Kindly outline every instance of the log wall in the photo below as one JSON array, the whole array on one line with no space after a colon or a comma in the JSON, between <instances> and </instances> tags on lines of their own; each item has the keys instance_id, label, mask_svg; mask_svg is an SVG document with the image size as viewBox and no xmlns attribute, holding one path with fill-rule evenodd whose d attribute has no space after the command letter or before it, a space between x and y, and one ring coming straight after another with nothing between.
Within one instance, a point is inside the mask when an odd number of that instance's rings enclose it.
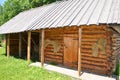
<instances>
[{"instance_id":1,"label":"log wall","mask_svg":"<svg viewBox=\"0 0 120 80\"><path fill-rule=\"evenodd\" d=\"M65 28L60 29L62 28L58 29L60 28L56 29L50 29L49 31L49 29L45 31L45 40L48 39L52 41L54 41L60 44L61 45L60 49L57 53L56 55L54 52L54 50L52 45L48 45L45 49L45 62L53 62L61 64L63 64L64 58L63 60L64 54L64 36L68 34L76 35L74 34L78 35L78 28L74 27L72 28L67 28L63 29ZM78 38L78 36L74 36L72 37Z\"/></svg>"},{"instance_id":2,"label":"log wall","mask_svg":"<svg viewBox=\"0 0 120 80\"><path fill-rule=\"evenodd\" d=\"M111 73L112 65L111 65L112 49L112 39L111 35L112 37L112 32L110 31L109 30L107 26L83 26L81 27L82 29L82 35L81 56L81 60L82 58L81 62L82 70L88 71L91 72L103 74L110 75ZM49 29L45 31L45 39L48 39L59 42L62 46L60 50L57 54L54 54L53 47L54 46L50 45L46 48L45 49L45 62L54 62L58 63L63 64L64 60L64 41L63 39L66 34L76 34L75 38L78 39L78 27L71 27L71 28L55 29ZM106 54L103 54L103 53L100 49L98 53L99 55L96 57L94 57L92 53L93 53L92 47L94 43L95 43L100 39L102 38L105 38L107 41L106 48L105 46ZM74 67L77 67L77 63L76 66Z\"/></svg>"},{"instance_id":3,"label":"log wall","mask_svg":"<svg viewBox=\"0 0 120 80\"><path fill-rule=\"evenodd\" d=\"M10 34L10 55L18 55L19 51L19 34Z\"/></svg>"},{"instance_id":4,"label":"log wall","mask_svg":"<svg viewBox=\"0 0 120 80\"><path fill-rule=\"evenodd\" d=\"M112 44L111 36L112 34L106 26L83 26L82 29L82 43L81 50L82 54L81 52L82 58L82 70L86 70L90 72L100 73L103 74L107 74L107 75L111 74L110 69L111 71L110 63L111 65L110 59L112 55L112 51L111 42ZM100 39L103 38L107 40L106 49L106 54L103 54L101 50L99 48L98 55L97 57L93 56L93 50L92 48L95 43Z\"/></svg>"},{"instance_id":5,"label":"log wall","mask_svg":"<svg viewBox=\"0 0 120 80\"><path fill-rule=\"evenodd\" d=\"M10 34L10 47L11 49L10 49L10 52L12 54L18 55L19 52L19 33L15 33L15 34ZM35 53L35 52L38 53L38 47L39 47L39 39L38 38L39 38L39 34L38 33L32 33L32 36L31 37L33 38L31 39L31 47L32 47L32 50L31 50L32 53ZM25 32L24 33L21 33L21 36L22 36L22 48L21 48L21 51L23 56L26 56L27 55L27 44L29 43L27 42L27 38L29 38L27 37L29 35ZM37 47L37 48L36 47ZM36 49L35 48L36 48ZM34 54L33 55L34 55Z\"/></svg>"}]
</instances>

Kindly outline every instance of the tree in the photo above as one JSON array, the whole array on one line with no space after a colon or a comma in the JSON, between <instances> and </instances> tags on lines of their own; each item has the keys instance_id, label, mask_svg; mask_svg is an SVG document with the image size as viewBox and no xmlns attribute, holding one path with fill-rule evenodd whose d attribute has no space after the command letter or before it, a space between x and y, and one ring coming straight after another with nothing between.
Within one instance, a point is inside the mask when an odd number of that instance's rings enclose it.
<instances>
[{"instance_id":1,"label":"tree","mask_svg":"<svg viewBox=\"0 0 120 80\"><path fill-rule=\"evenodd\" d=\"M42 6L42 5L51 3L57 1L55 0L6 0L3 6L0 5L0 25L1 25L9 20L15 16L19 13L26 10L37 7Z\"/></svg>"},{"instance_id":2,"label":"tree","mask_svg":"<svg viewBox=\"0 0 120 80\"><path fill-rule=\"evenodd\" d=\"M3 19L3 6L0 5L0 25L4 22L2 21Z\"/></svg>"}]
</instances>

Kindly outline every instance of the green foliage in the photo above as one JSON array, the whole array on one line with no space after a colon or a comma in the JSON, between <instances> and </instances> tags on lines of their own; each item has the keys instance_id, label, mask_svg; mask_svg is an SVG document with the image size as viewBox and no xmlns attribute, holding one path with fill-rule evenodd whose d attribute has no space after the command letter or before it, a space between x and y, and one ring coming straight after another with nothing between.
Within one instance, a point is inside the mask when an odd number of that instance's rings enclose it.
<instances>
[{"instance_id":1,"label":"green foliage","mask_svg":"<svg viewBox=\"0 0 120 80\"><path fill-rule=\"evenodd\" d=\"M47 4L51 3L57 0L6 0L3 6L0 5L0 25L1 25L9 20L21 12L29 9L41 6Z\"/></svg>"},{"instance_id":2,"label":"green foliage","mask_svg":"<svg viewBox=\"0 0 120 80\"><path fill-rule=\"evenodd\" d=\"M32 67L28 67L28 65L29 65L27 61L21 59L17 59L13 57L7 58L6 57L4 53L5 53L5 48L0 48L0 80L71 80L71 78L67 76L65 76L55 72L50 72L44 69L45 68Z\"/></svg>"},{"instance_id":3,"label":"green foliage","mask_svg":"<svg viewBox=\"0 0 120 80\"><path fill-rule=\"evenodd\" d=\"M116 67L116 69L115 74L119 76L120 76L120 63L118 63Z\"/></svg>"},{"instance_id":4,"label":"green foliage","mask_svg":"<svg viewBox=\"0 0 120 80\"><path fill-rule=\"evenodd\" d=\"M3 20L2 22L3 18L3 6L0 5L0 24L3 24Z\"/></svg>"}]
</instances>

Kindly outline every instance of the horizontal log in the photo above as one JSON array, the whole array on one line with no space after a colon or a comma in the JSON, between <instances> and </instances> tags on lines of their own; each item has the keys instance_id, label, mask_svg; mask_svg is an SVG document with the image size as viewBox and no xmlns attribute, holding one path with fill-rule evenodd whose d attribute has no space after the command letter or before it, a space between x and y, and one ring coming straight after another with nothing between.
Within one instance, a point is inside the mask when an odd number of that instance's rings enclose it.
<instances>
[{"instance_id":1,"label":"horizontal log","mask_svg":"<svg viewBox=\"0 0 120 80\"><path fill-rule=\"evenodd\" d=\"M91 31L94 27L96 30L102 29L105 29L106 31L107 27L103 25L98 26L94 25L90 25L92 26L81 26L82 29L91 29Z\"/></svg>"},{"instance_id":2,"label":"horizontal log","mask_svg":"<svg viewBox=\"0 0 120 80\"><path fill-rule=\"evenodd\" d=\"M102 38L106 38L106 36L104 35L84 35L83 33L82 38L82 39L86 38L91 39L98 39L102 37Z\"/></svg>"},{"instance_id":3,"label":"horizontal log","mask_svg":"<svg viewBox=\"0 0 120 80\"><path fill-rule=\"evenodd\" d=\"M82 46L85 45L89 45L90 46L94 44L95 42L96 41L86 42L85 41L83 42L84 41L81 42Z\"/></svg>"},{"instance_id":4,"label":"horizontal log","mask_svg":"<svg viewBox=\"0 0 120 80\"><path fill-rule=\"evenodd\" d=\"M85 71L92 73L103 74L107 75L105 74L107 74L107 70L96 70L83 67L82 66L82 70Z\"/></svg>"},{"instance_id":5,"label":"horizontal log","mask_svg":"<svg viewBox=\"0 0 120 80\"><path fill-rule=\"evenodd\" d=\"M106 30L101 29L97 30L91 29L93 30L89 29L83 29L83 32L94 32L92 33L96 32L94 33L98 32L102 33L100 32L105 33L106 33Z\"/></svg>"},{"instance_id":6,"label":"horizontal log","mask_svg":"<svg viewBox=\"0 0 120 80\"><path fill-rule=\"evenodd\" d=\"M94 44L90 45L83 45L82 44L81 49L86 50L90 50L94 51L92 49L93 45ZM112 48L108 45L107 44L106 49L110 49L109 48L111 49ZM116 47L115 46L115 48L116 48Z\"/></svg>"},{"instance_id":7,"label":"horizontal log","mask_svg":"<svg viewBox=\"0 0 120 80\"><path fill-rule=\"evenodd\" d=\"M10 41L18 41L20 39L10 39Z\"/></svg>"},{"instance_id":8,"label":"horizontal log","mask_svg":"<svg viewBox=\"0 0 120 80\"><path fill-rule=\"evenodd\" d=\"M45 58L45 63L47 61L51 62L62 63L63 61L58 59L56 60L57 59Z\"/></svg>"},{"instance_id":9,"label":"horizontal log","mask_svg":"<svg viewBox=\"0 0 120 80\"><path fill-rule=\"evenodd\" d=\"M82 48L81 52L83 53L87 53L92 54L93 52L93 50L91 49L86 49ZM103 54L103 52L99 51L98 55L99 54L100 54L104 56L106 56L106 55L108 52L106 49L106 54ZM112 51L109 50L110 53Z\"/></svg>"},{"instance_id":10,"label":"horizontal log","mask_svg":"<svg viewBox=\"0 0 120 80\"><path fill-rule=\"evenodd\" d=\"M85 68L92 70L97 70L102 71L100 70L105 71L108 69L106 67L102 67L89 64L83 64L82 62L82 67Z\"/></svg>"},{"instance_id":11,"label":"horizontal log","mask_svg":"<svg viewBox=\"0 0 120 80\"><path fill-rule=\"evenodd\" d=\"M54 55L63 56L63 53L56 53L56 54L52 52L45 52L45 55Z\"/></svg>"},{"instance_id":12,"label":"horizontal log","mask_svg":"<svg viewBox=\"0 0 120 80\"><path fill-rule=\"evenodd\" d=\"M81 55L85 57L95 57L91 54L93 53L83 53L83 51ZM97 58L107 59L107 55L102 56L104 55L99 55Z\"/></svg>"},{"instance_id":13,"label":"horizontal log","mask_svg":"<svg viewBox=\"0 0 120 80\"><path fill-rule=\"evenodd\" d=\"M91 42L97 42L99 40L97 39L82 39L83 43L84 41Z\"/></svg>"},{"instance_id":14,"label":"horizontal log","mask_svg":"<svg viewBox=\"0 0 120 80\"><path fill-rule=\"evenodd\" d=\"M59 59L63 59L63 56L53 55L45 55L46 58L50 58Z\"/></svg>"},{"instance_id":15,"label":"horizontal log","mask_svg":"<svg viewBox=\"0 0 120 80\"><path fill-rule=\"evenodd\" d=\"M88 60L100 63L102 62L107 63L108 59L104 58L94 57L82 56L83 61L84 60Z\"/></svg>"},{"instance_id":16,"label":"horizontal log","mask_svg":"<svg viewBox=\"0 0 120 80\"><path fill-rule=\"evenodd\" d=\"M108 65L106 63L102 62L94 62L96 61L82 59L82 63L84 64L88 64L101 67L108 67Z\"/></svg>"},{"instance_id":17,"label":"horizontal log","mask_svg":"<svg viewBox=\"0 0 120 80\"><path fill-rule=\"evenodd\" d=\"M92 49L92 45L82 45L81 48Z\"/></svg>"},{"instance_id":18,"label":"horizontal log","mask_svg":"<svg viewBox=\"0 0 120 80\"><path fill-rule=\"evenodd\" d=\"M98 28L84 28L81 30L86 31L92 31L90 32L95 31L101 32L99 31L106 31L106 29Z\"/></svg>"},{"instance_id":19,"label":"horizontal log","mask_svg":"<svg viewBox=\"0 0 120 80\"><path fill-rule=\"evenodd\" d=\"M46 48L45 51L46 52L54 52L54 49L50 49ZM63 53L63 49L61 49L56 53Z\"/></svg>"}]
</instances>

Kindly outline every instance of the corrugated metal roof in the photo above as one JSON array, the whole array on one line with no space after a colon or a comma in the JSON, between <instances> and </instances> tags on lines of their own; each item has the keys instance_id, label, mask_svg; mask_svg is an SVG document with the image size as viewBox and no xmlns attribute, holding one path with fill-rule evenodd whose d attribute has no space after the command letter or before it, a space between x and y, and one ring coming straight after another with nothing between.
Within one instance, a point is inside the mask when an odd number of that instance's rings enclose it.
<instances>
[{"instance_id":1,"label":"corrugated metal roof","mask_svg":"<svg viewBox=\"0 0 120 80\"><path fill-rule=\"evenodd\" d=\"M30 25L36 21L34 20L36 20L42 16L43 16L45 12L48 12L51 7L54 6L54 3L46 6L44 6L40 7L26 11L20 13L16 16L4 24L0 27L0 34L13 33L23 32L23 31L27 30Z\"/></svg>"},{"instance_id":2,"label":"corrugated metal roof","mask_svg":"<svg viewBox=\"0 0 120 80\"><path fill-rule=\"evenodd\" d=\"M74 26L89 25L96 24L94 25L105 24L120 24L120 0L67 0L69 1L64 1L56 3L46 6L35 9L21 13L11 20L9 21L0 28L0 33L4 33L5 29L9 29L10 30L6 30L6 33L19 32L23 31L34 30L43 28L52 28L68 26ZM10 29L9 28L10 26Z\"/></svg>"}]
</instances>

